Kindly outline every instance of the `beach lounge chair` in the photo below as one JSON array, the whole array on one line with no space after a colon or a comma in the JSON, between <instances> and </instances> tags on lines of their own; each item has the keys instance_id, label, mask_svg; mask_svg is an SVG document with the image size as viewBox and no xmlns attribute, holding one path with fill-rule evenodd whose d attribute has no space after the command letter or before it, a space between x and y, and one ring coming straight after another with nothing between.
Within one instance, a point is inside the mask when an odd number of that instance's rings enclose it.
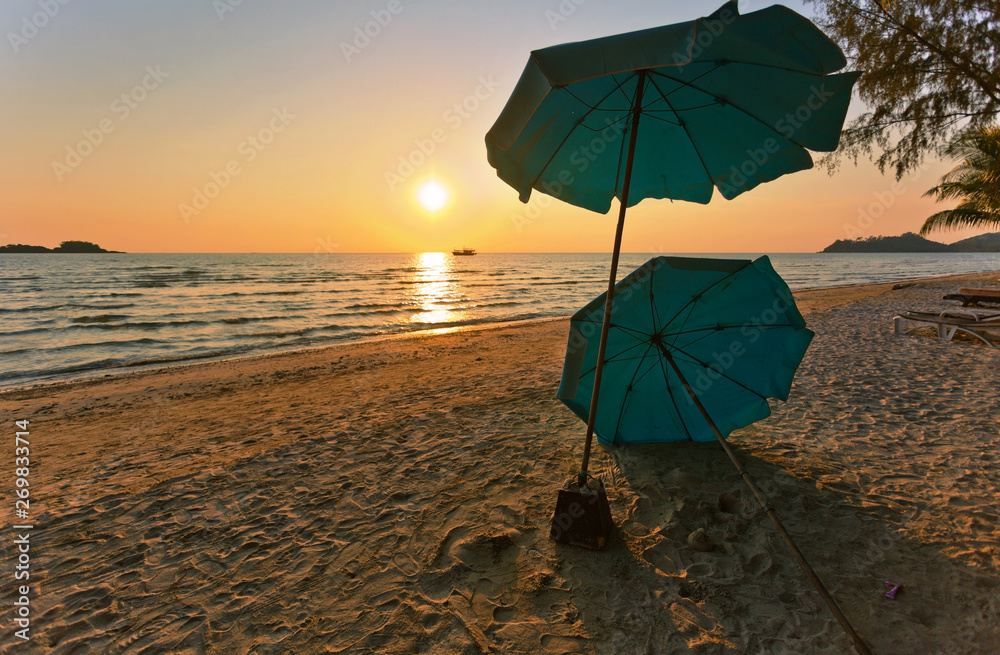
<instances>
[{"instance_id":1,"label":"beach lounge chair","mask_svg":"<svg viewBox=\"0 0 1000 655\"><path fill-rule=\"evenodd\" d=\"M923 327L933 327L937 329L938 338L950 341L958 331L982 341L992 347L996 347L990 337L992 332L1000 336L1000 313L969 310L946 310L940 313L926 312L904 312L893 319L894 330L895 334L904 334Z\"/></svg>"},{"instance_id":2,"label":"beach lounge chair","mask_svg":"<svg viewBox=\"0 0 1000 655\"><path fill-rule=\"evenodd\" d=\"M949 300L958 300L962 302L964 307L977 306L981 303L996 304L1000 304L1000 289L990 288L960 288L957 293L944 295L944 299Z\"/></svg>"}]
</instances>

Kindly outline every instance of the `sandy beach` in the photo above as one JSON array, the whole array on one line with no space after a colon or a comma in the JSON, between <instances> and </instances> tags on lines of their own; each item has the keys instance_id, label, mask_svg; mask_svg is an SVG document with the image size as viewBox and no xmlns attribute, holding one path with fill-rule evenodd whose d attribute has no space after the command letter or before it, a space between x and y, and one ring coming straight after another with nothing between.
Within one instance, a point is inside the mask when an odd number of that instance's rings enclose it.
<instances>
[{"instance_id":1,"label":"sandy beach","mask_svg":"<svg viewBox=\"0 0 1000 655\"><path fill-rule=\"evenodd\" d=\"M605 479L617 528L611 547L600 553L554 544L547 536L556 490L577 470L585 426L555 399L569 322L561 319L354 344L262 358L199 365L3 393L0 413L11 434L7 470L14 471L13 421L30 420L31 457L30 642L16 639L8 618L0 651L39 653L851 653L850 644L717 444L670 444L596 449L595 473ZM894 336L891 318L898 311L944 309L943 294L963 286L1000 285L1000 273L797 293L800 309L817 335L799 370L788 403L775 402L772 417L732 434L730 441L842 608L876 654L995 654L1000 637L1000 468L996 451L1000 350L967 340L944 342L926 333ZM11 617L16 550L10 530L3 547L5 615ZM707 553L691 548L687 536L702 528L715 547ZM884 597L886 580L906 586L894 601ZM6 521L13 525L13 492Z\"/></svg>"}]
</instances>

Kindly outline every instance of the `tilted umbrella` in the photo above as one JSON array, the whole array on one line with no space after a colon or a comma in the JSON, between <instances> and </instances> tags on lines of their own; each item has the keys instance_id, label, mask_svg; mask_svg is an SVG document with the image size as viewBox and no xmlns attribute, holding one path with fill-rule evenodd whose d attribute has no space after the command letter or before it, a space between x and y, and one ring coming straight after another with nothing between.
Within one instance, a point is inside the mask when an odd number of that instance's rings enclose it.
<instances>
[{"instance_id":1,"label":"tilted umbrella","mask_svg":"<svg viewBox=\"0 0 1000 655\"><path fill-rule=\"evenodd\" d=\"M804 571L861 654L870 653L726 441L724 436L771 414L767 398L787 399L796 369L814 335L808 330L789 289L765 256L756 260L655 257L616 284L605 353L605 395L595 422L595 432L603 443L621 443L718 440ZM592 380L597 368L597 353L607 294L600 295L573 316L558 397L583 420L590 419ZM552 529L556 539L565 527L555 520ZM595 520L578 512L576 518L585 523Z\"/></svg>"},{"instance_id":2,"label":"tilted umbrella","mask_svg":"<svg viewBox=\"0 0 1000 655\"><path fill-rule=\"evenodd\" d=\"M813 336L798 311L788 287L772 267L767 257L750 260L656 257L616 284L604 364L604 392L595 422L595 432L602 443L623 443L685 441L716 441L716 434L687 393L684 380L689 382L722 436L770 415L767 398L787 399L795 372ZM576 313L571 319L569 340L558 397L585 422L588 418L606 297L604 293Z\"/></svg>"}]
</instances>

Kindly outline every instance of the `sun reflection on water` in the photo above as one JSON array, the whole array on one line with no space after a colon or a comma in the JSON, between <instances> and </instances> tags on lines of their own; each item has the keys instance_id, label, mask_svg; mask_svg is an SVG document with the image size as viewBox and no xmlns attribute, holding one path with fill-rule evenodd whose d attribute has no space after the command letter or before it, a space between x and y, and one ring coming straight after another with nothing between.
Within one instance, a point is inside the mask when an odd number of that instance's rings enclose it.
<instances>
[{"instance_id":1,"label":"sun reflection on water","mask_svg":"<svg viewBox=\"0 0 1000 655\"><path fill-rule=\"evenodd\" d=\"M456 322L467 318L467 312L460 308L456 309L455 305L463 297L457 282L453 258L442 252L427 252L414 255L413 270L413 281L411 287L411 304L419 310L408 319L411 324L420 324L431 326Z\"/></svg>"}]
</instances>

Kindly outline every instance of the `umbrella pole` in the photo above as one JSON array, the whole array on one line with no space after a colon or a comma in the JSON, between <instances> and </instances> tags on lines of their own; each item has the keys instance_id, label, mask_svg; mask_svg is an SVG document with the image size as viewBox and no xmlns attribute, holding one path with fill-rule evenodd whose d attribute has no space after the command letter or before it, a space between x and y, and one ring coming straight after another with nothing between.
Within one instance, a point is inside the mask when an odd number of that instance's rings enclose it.
<instances>
[{"instance_id":1,"label":"umbrella pole","mask_svg":"<svg viewBox=\"0 0 1000 655\"><path fill-rule=\"evenodd\" d=\"M596 365L594 383L589 410L585 445L578 482L581 487L586 485L588 468L594 432L608 334L612 311L617 271L633 166L639 122L641 115L643 90L647 71L641 70L637 72L638 81L635 98L633 102L631 128L620 202L620 206L610 270L609 281Z\"/></svg>"},{"instance_id":2,"label":"umbrella pole","mask_svg":"<svg viewBox=\"0 0 1000 655\"><path fill-rule=\"evenodd\" d=\"M663 354L681 381L690 397L712 430L739 473L777 529L779 533L804 572L853 643L855 650L861 655L871 655L871 651L854 629L803 554L794 542L779 519L773 507L755 484L731 448L675 362L672 356L666 349L661 347Z\"/></svg>"}]
</instances>

